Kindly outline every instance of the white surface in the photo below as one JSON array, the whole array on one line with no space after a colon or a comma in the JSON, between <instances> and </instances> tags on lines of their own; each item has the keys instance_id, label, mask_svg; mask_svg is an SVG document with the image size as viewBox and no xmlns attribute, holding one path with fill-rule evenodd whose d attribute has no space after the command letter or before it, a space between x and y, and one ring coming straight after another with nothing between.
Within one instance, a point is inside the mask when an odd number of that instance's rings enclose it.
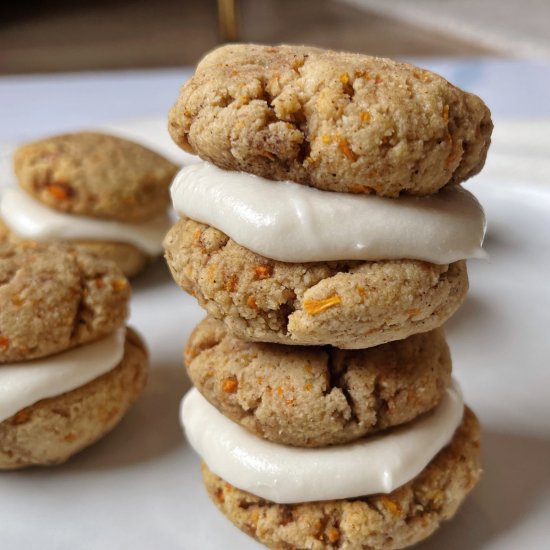
<instances>
[{"instance_id":1,"label":"white surface","mask_svg":"<svg viewBox=\"0 0 550 550\"><path fill-rule=\"evenodd\" d=\"M0 204L0 212L4 221L12 231L22 237L38 241L65 240L98 241L130 243L145 253L154 256L162 254L162 239L172 224L168 214L163 214L151 220L139 224L123 223L112 220L100 219L61 212L48 207L18 187L14 186L3 194Z\"/></svg>"},{"instance_id":2,"label":"white surface","mask_svg":"<svg viewBox=\"0 0 550 550\"><path fill-rule=\"evenodd\" d=\"M509 55L522 56L533 56L550 58L550 35L548 27L550 20L550 3L546 0L523 0L519 2L514 0L339 0L442 33L447 33L468 41L473 41Z\"/></svg>"},{"instance_id":3,"label":"white surface","mask_svg":"<svg viewBox=\"0 0 550 550\"><path fill-rule=\"evenodd\" d=\"M486 246L493 262L470 261L471 290L465 304L447 325L456 376L462 384L467 402L479 415L483 424L483 461L485 473L481 483L454 521L444 526L433 538L417 547L423 550L448 549L516 550L520 548L543 548L548 542L550 506L550 401L547 396L550 382L548 326L550 321L548 274L550 270L550 185L522 183L515 176L509 180L479 176L469 186L485 207L489 226ZM61 468L0 474L0 546L7 548L28 548L40 544L43 549L131 548L135 550L164 549L252 549L261 547L231 526L207 499L200 481L197 458L183 440L178 421L178 402L188 386L181 367L181 349L190 331L203 314L192 298L177 288L160 261L135 281L131 323L143 333L150 345L153 368L147 392L114 433ZM494 156L502 154L497 144L506 140L499 138L495 140Z\"/></svg>"},{"instance_id":4,"label":"white surface","mask_svg":"<svg viewBox=\"0 0 550 550\"><path fill-rule=\"evenodd\" d=\"M120 362L124 354L125 329L122 328L112 334L100 340L50 356L36 359L23 363L7 363L0 365L0 422L10 417L22 409L48 397L57 396L84 385L112 369Z\"/></svg>"},{"instance_id":5,"label":"white surface","mask_svg":"<svg viewBox=\"0 0 550 550\"><path fill-rule=\"evenodd\" d=\"M444 264L473 257L485 257L481 247L485 231L485 220L483 210L473 195L458 186L451 186L430 197L401 196L398 200L370 195L324 191L289 181L275 181L242 172L223 170L207 162L200 162L183 168L176 176L171 188L173 206L179 214L215 227L246 248L268 258L286 262L303 262L349 260L416 259L439 264Z\"/></svg>"},{"instance_id":6,"label":"white surface","mask_svg":"<svg viewBox=\"0 0 550 550\"><path fill-rule=\"evenodd\" d=\"M459 385L455 379L432 414L417 419L391 431L343 445L304 449L282 445L262 439L224 416L193 387L181 402L180 418L188 441L210 470L234 486L268 500L284 504L350 498L379 493L389 493L416 477L452 438L463 417L464 403Z\"/></svg>"},{"instance_id":7,"label":"white surface","mask_svg":"<svg viewBox=\"0 0 550 550\"><path fill-rule=\"evenodd\" d=\"M550 176L541 172L539 184L531 182L528 170L511 174L491 169L468 185L485 207L488 221L486 247L492 262L470 261L470 292L465 304L447 325L455 372L469 405L479 414L483 425L483 462L485 473L479 486L453 521L443 526L431 539L417 546L418 550L507 550L546 548L550 534L550 399L549 336L550 316ZM153 367L145 395L112 434L65 465L57 468L0 474L0 547L8 549L79 550L97 549L168 550L250 550L262 548L231 525L208 500L200 480L197 457L184 442L178 422L178 402L188 387L181 365L181 351L187 336L203 314L193 299L175 286L162 262L158 262L135 281L131 323L140 330L150 344ZM515 136L531 136L532 124L498 124L491 158L509 158L530 167ZM116 125L117 130L162 143L168 141L162 118ZM13 144L9 142L0 155L1 182L10 180L7 155ZM497 103L500 92L492 91L501 113L513 109L504 99L514 92L504 89L502 103ZM50 114L39 132L66 124ZM517 109L548 110L548 105L520 103ZM17 126L12 123L13 140L20 139ZM547 150L548 141L537 144L543 153ZM550 136L548 121L541 135ZM40 98L40 88L32 98Z\"/></svg>"}]
</instances>

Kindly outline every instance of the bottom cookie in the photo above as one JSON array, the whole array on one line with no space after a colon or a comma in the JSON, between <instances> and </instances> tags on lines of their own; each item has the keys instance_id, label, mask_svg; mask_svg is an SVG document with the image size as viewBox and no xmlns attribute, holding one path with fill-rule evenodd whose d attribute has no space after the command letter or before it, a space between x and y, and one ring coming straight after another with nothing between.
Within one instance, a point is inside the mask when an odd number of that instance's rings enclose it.
<instances>
[{"instance_id":1,"label":"bottom cookie","mask_svg":"<svg viewBox=\"0 0 550 550\"><path fill-rule=\"evenodd\" d=\"M0 423L0 469L14 469L37 465L51 465L64 462L74 454L98 440L116 426L143 390L147 378L148 360L146 349L139 336L130 329L127 329L123 360L112 370L79 388L57 396L42 400L19 411L11 417Z\"/></svg>"},{"instance_id":2,"label":"bottom cookie","mask_svg":"<svg viewBox=\"0 0 550 550\"><path fill-rule=\"evenodd\" d=\"M105 242L79 242L75 244L76 248L86 251L104 259L113 261L119 267L126 277L134 277L144 269L152 260L152 258L132 245L127 243Z\"/></svg>"},{"instance_id":3,"label":"bottom cookie","mask_svg":"<svg viewBox=\"0 0 550 550\"><path fill-rule=\"evenodd\" d=\"M154 258L148 255L129 243L117 242L92 241L82 242L75 241L70 243L76 248L99 257L105 260L110 260L116 264L126 277L134 277L144 269ZM24 240L9 229L4 221L0 218L0 242L9 242L17 244Z\"/></svg>"},{"instance_id":4,"label":"bottom cookie","mask_svg":"<svg viewBox=\"0 0 550 550\"><path fill-rule=\"evenodd\" d=\"M284 505L268 501L232 486L210 471L206 465L202 466L203 479L210 496L218 508L239 528L271 549L290 549L307 548L313 550L336 548L351 550L367 549L372 550L391 550L407 547L427 537L436 530L440 523L452 517L466 496L477 483L480 477L479 424L473 412L466 408L462 422L450 443L440 451L422 472L409 482L389 494L379 494L358 498Z\"/></svg>"}]
</instances>

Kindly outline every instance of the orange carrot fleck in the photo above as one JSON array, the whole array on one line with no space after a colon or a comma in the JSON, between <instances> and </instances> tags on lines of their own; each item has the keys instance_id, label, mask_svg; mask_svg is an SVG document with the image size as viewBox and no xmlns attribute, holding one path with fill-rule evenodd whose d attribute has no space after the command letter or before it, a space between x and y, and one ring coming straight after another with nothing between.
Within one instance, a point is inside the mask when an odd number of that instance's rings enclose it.
<instances>
[{"instance_id":1,"label":"orange carrot fleck","mask_svg":"<svg viewBox=\"0 0 550 550\"><path fill-rule=\"evenodd\" d=\"M340 537L340 533L338 529L336 528L332 528L328 530L327 535L328 540L333 543L337 541Z\"/></svg>"},{"instance_id":2,"label":"orange carrot fleck","mask_svg":"<svg viewBox=\"0 0 550 550\"><path fill-rule=\"evenodd\" d=\"M349 160L353 162L357 160L357 156L351 149L347 140L345 139L341 139L339 143L339 147L342 152Z\"/></svg>"},{"instance_id":3,"label":"orange carrot fleck","mask_svg":"<svg viewBox=\"0 0 550 550\"><path fill-rule=\"evenodd\" d=\"M124 279L114 279L111 284L112 289L117 292L124 290L128 287L128 282ZM97 284L97 278L96 280L96 286Z\"/></svg>"},{"instance_id":4,"label":"orange carrot fleck","mask_svg":"<svg viewBox=\"0 0 550 550\"><path fill-rule=\"evenodd\" d=\"M368 123L371 119L371 115L369 111L365 111L361 112L361 118L362 122Z\"/></svg>"},{"instance_id":5,"label":"orange carrot fleck","mask_svg":"<svg viewBox=\"0 0 550 550\"><path fill-rule=\"evenodd\" d=\"M251 308L252 309L256 310L257 308L256 300L254 296L252 295L250 295L247 299L247 306Z\"/></svg>"},{"instance_id":6,"label":"orange carrot fleck","mask_svg":"<svg viewBox=\"0 0 550 550\"><path fill-rule=\"evenodd\" d=\"M2 349L6 349L9 345L10 342L8 338L4 336L0 335L0 348Z\"/></svg>"},{"instance_id":7,"label":"orange carrot fleck","mask_svg":"<svg viewBox=\"0 0 550 550\"><path fill-rule=\"evenodd\" d=\"M21 307L19 306L23 305L24 301L19 294L15 294L10 297L12 304L18 307Z\"/></svg>"},{"instance_id":8,"label":"orange carrot fleck","mask_svg":"<svg viewBox=\"0 0 550 550\"><path fill-rule=\"evenodd\" d=\"M322 137L322 142L325 144L330 144L332 140L331 136L328 134L324 134Z\"/></svg>"},{"instance_id":9,"label":"orange carrot fleck","mask_svg":"<svg viewBox=\"0 0 550 550\"><path fill-rule=\"evenodd\" d=\"M350 79L348 73L346 72L347 73L342 73L340 76L340 80L342 83L342 84L346 85L349 83Z\"/></svg>"},{"instance_id":10,"label":"orange carrot fleck","mask_svg":"<svg viewBox=\"0 0 550 550\"><path fill-rule=\"evenodd\" d=\"M342 301L338 294L334 294L326 298L317 300L315 299L309 299L304 301L304 308L308 314L312 315L316 315L330 308L340 304Z\"/></svg>"},{"instance_id":11,"label":"orange carrot fleck","mask_svg":"<svg viewBox=\"0 0 550 550\"><path fill-rule=\"evenodd\" d=\"M222 388L225 393L234 393L236 392L238 387L238 383L236 379L234 378L228 378L224 380Z\"/></svg>"},{"instance_id":12,"label":"orange carrot fleck","mask_svg":"<svg viewBox=\"0 0 550 550\"><path fill-rule=\"evenodd\" d=\"M445 105L442 112L442 117L445 122L447 122L449 119L449 105Z\"/></svg>"},{"instance_id":13,"label":"orange carrot fleck","mask_svg":"<svg viewBox=\"0 0 550 550\"><path fill-rule=\"evenodd\" d=\"M28 420L30 415L29 414L28 409L22 409L15 414L13 421L16 424L20 424L24 423Z\"/></svg>"},{"instance_id":14,"label":"orange carrot fleck","mask_svg":"<svg viewBox=\"0 0 550 550\"><path fill-rule=\"evenodd\" d=\"M184 351L184 355L186 356L189 361L195 358L198 354L198 348L194 346L187 344Z\"/></svg>"},{"instance_id":15,"label":"orange carrot fleck","mask_svg":"<svg viewBox=\"0 0 550 550\"><path fill-rule=\"evenodd\" d=\"M69 198L70 194L67 188L62 186L58 184L51 184L46 187L49 194L53 196L56 200L65 200Z\"/></svg>"},{"instance_id":16,"label":"orange carrot fleck","mask_svg":"<svg viewBox=\"0 0 550 550\"><path fill-rule=\"evenodd\" d=\"M225 290L232 292L236 290L238 281L238 279L237 275L233 274L226 282L225 286Z\"/></svg>"},{"instance_id":17,"label":"orange carrot fleck","mask_svg":"<svg viewBox=\"0 0 550 550\"><path fill-rule=\"evenodd\" d=\"M401 508L398 503L395 502L391 499L385 495L381 495L380 498L383 505L394 517L399 517L401 514Z\"/></svg>"},{"instance_id":18,"label":"orange carrot fleck","mask_svg":"<svg viewBox=\"0 0 550 550\"><path fill-rule=\"evenodd\" d=\"M360 70L354 72L354 77L357 78L363 78L366 80L370 80L371 78L369 73L365 71L360 71Z\"/></svg>"},{"instance_id":19,"label":"orange carrot fleck","mask_svg":"<svg viewBox=\"0 0 550 550\"><path fill-rule=\"evenodd\" d=\"M258 265L253 268L254 273L256 278L262 280L268 278L272 275L273 269L271 266L267 265Z\"/></svg>"}]
</instances>

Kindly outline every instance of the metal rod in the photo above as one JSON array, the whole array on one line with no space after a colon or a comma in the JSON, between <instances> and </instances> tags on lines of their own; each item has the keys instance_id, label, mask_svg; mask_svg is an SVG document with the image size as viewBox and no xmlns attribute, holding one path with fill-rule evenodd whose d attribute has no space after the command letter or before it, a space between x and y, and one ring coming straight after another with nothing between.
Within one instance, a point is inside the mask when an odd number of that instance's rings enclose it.
<instances>
[{"instance_id":1,"label":"metal rod","mask_svg":"<svg viewBox=\"0 0 550 550\"><path fill-rule=\"evenodd\" d=\"M218 14L219 30L221 38L224 42L239 41L239 33L237 13L237 0L218 0Z\"/></svg>"}]
</instances>

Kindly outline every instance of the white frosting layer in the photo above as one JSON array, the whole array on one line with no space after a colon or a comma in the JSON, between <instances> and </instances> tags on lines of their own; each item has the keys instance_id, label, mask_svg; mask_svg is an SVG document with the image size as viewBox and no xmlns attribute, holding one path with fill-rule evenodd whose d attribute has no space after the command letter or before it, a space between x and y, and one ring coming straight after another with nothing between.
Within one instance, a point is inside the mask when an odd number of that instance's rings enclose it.
<instances>
[{"instance_id":1,"label":"white frosting layer","mask_svg":"<svg viewBox=\"0 0 550 550\"><path fill-rule=\"evenodd\" d=\"M485 231L485 217L482 207L472 194L458 186L447 187L431 197L416 197L404 196L396 200L369 195L359 195L323 191L291 182L277 182L245 173L222 170L209 163L203 162L183 168L175 178L171 191L174 208L179 214L217 228L245 247L265 257L286 262L299 262L345 260L417 259L439 264L445 264L461 259L484 256L481 248Z\"/></svg>"},{"instance_id":2,"label":"white frosting layer","mask_svg":"<svg viewBox=\"0 0 550 550\"><path fill-rule=\"evenodd\" d=\"M38 241L48 241L52 240L118 242L131 244L148 255L155 256L162 253L162 241L171 224L167 213L144 223L134 224L64 213L55 210L44 205L19 188L14 187L9 189L4 193L0 206L1 216L12 231L21 237Z\"/></svg>"},{"instance_id":3,"label":"white frosting layer","mask_svg":"<svg viewBox=\"0 0 550 550\"><path fill-rule=\"evenodd\" d=\"M284 446L261 439L225 417L195 389L190 390L182 401L180 415L189 442L212 471L236 487L277 503L290 503L349 498L378 493L388 493L416 477L451 439L462 419L464 406L461 392L457 383L453 382L443 399L433 412L387 433L363 439L350 444L316 449L307 449Z\"/></svg>"},{"instance_id":4,"label":"white frosting layer","mask_svg":"<svg viewBox=\"0 0 550 550\"><path fill-rule=\"evenodd\" d=\"M88 344L54 355L25 362L0 365L0 423L24 408L46 398L57 396L80 387L111 370L119 364L123 357L126 329L122 327L113 334L98 341Z\"/></svg>"}]
</instances>

